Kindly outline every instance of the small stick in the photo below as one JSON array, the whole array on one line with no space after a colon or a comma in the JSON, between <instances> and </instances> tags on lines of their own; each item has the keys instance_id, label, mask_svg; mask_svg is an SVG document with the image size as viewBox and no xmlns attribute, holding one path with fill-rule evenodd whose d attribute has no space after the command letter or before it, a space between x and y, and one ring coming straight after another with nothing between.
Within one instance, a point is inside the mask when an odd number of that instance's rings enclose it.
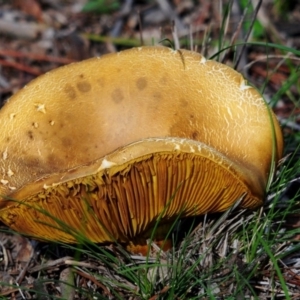
<instances>
[{"instance_id":1,"label":"small stick","mask_svg":"<svg viewBox=\"0 0 300 300\"><path fill-rule=\"evenodd\" d=\"M21 71L24 71L33 75L34 75L38 76L42 74L42 72L35 68L32 68L19 63L13 62L8 61L0 59L0 65L5 66L12 67Z\"/></svg>"},{"instance_id":2,"label":"small stick","mask_svg":"<svg viewBox=\"0 0 300 300\"><path fill-rule=\"evenodd\" d=\"M47 61L56 63L67 64L74 62L76 61L72 59L59 57L44 55L32 53L21 52L13 50L10 50L0 49L0 55L5 56L15 57L20 58L29 58L35 60L43 61Z\"/></svg>"}]
</instances>

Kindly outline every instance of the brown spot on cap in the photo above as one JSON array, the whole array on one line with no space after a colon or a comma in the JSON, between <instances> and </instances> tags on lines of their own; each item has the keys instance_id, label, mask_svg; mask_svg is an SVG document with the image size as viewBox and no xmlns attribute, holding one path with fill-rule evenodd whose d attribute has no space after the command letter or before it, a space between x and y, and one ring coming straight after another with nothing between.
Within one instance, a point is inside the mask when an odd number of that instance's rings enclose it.
<instances>
[{"instance_id":1,"label":"brown spot on cap","mask_svg":"<svg viewBox=\"0 0 300 300\"><path fill-rule=\"evenodd\" d=\"M188 101L184 99L182 99L180 100L180 104L183 108L184 107L188 106Z\"/></svg>"},{"instance_id":2,"label":"brown spot on cap","mask_svg":"<svg viewBox=\"0 0 300 300\"><path fill-rule=\"evenodd\" d=\"M40 160L35 156L31 156L27 154L27 156L25 160L25 165L31 169L31 168L34 169L40 166Z\"/></svg>"},{"instance_id":3,"label":"brown spot on cap","mask_svg":"<svg viewBox=\"0 0 300 300\"><path fill-rule=\"evenodd\" d=\"M64 88L64 90L70 100L74 100L77 97L75 89L70 85L68 83Z\"/></svg>"},{"instance_id":4,"label":"brown spot on cap","mask_svg":"<svg viewBox=\"0 0 300 300\"><path fill-rule=\"evenodd\" d=\"M119 103L124 99L124 96L122 90L119 88L117 88L113 90L112 95L112 100L116 103L118 104Z\"/></svg>"},{"instance_id":5,"label":"brown spot on cap","mask_svg":"<svg viewBox=\"0 0 300 300\"><path fill-rule=\"evenodd\" d=\"M157 92L153 93L153 98L156 100L161 100L163 98L161 93L160 92Z\"/></svg>"},{"instance_id":6,"label":"brown spot on cap","mask_svg":"<svg viewBox=\"0 0 300 300\"><path fill-rule=\"evenodd\" d=\"M199 132L197 131L193 131L192 134L192 138L196 140L198 138L199 134Z\"/></svg>"},{"instance_id":7,"label":"brown spot on cap","mask_svg":"<svg viewBox=\"0 0 300 300\"><path fill-rule=\"evenodd\" d=\"M67 148L71 147L72 145L72 139L68 137L63 137L61 140L63 146Z\"/></svg>"},{"instance_id":8,"label":"brown spot on cap","mask_svg":"<svg viewBox=\"0 0 300 300\"><path fill-rule=\"evenodd\" d=\"M53 154L49 154L46 159L47 166L51 168L53 171L53 168L59 170L60 167L62 163L60 159L60 158Z\"/></svg>"},{"instance_id":9,"label":"brown spot on cap","mask_svg":"<svg viewBox=\"0 0 300 300\"><path fill-rule=\"evenodd\" d=\"M91 84L89 82L85 81L81 81L77 83L77 87L80 92L85 93L89 92L91 89Z\"/></svg>"},{"instance_id":10,"label":"brown spot on cap","mask_svg":"<svg viewBox=\"0 0 300 300\"><path fill-rule=\"evenodd\" d=\"M27 134L29 138L29 139L33 140L34 136L33 138L33 132L32 131L28 131Z\"/></svg>"},{"instance_id":11,"label":"brown spot on cap","mask_svg":"<svg viewBox=\"0 0 300 300\"><path fill-rule=\"evenodd\" d=\"M137 88L141 91L145 89L147 85L147 79L143 77L139 78L138 78L136 82L136 84Z\"/></svg>"}]
</instances>

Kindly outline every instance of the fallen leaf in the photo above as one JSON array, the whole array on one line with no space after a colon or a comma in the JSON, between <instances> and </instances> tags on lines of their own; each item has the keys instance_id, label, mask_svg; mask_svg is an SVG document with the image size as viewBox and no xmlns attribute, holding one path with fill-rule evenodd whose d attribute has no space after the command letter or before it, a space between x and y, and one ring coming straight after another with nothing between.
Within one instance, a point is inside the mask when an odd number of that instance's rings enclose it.
<instances>
[{"instance_id":1,"label":"fallen leaf","mask_svg":"<svg viewBox=\"0 0 300 300\"><path fill-rule=\"evenodd\" d=\"M42 14L42 10L40 5L38 1L34 0L14 0L13 3L14 6L22 11L27 14L34 17L37 21L42 22L43 20Z\"/></svg>"}]
</instances>

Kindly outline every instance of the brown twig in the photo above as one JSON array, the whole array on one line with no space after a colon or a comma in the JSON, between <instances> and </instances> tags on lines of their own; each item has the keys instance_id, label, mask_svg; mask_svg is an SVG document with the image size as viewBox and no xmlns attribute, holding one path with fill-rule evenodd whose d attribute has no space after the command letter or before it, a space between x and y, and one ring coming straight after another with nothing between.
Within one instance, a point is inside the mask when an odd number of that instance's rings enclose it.
<instances>
[{"instance_id":1,"label":"brown twig","mask_svg":"<svg viewBox=\"0 0 300 300\"><path fill-rule=\"evenodd\" d=\"M42 74L42 72L35 68L30 67L22 64L20 63L12 62L5 60L0 59L0 65L5 66L11 67L19 70L22 71L29 73L33 75L38 76Z\"/></svg>"},{"instance_id":2,"label":"brown twig","mask_svg":"<svg viewBox=\"0 0 300 300\"><path fill-rule=\"evenodd\" d=\"M20 58L28 58L39 61L46 61L63 64L67 64L71 63L76 61L75 60L67 58L62 57L58 57L46 55L37 54L35 53L21 52L13 50L10 50L0 49L0 55L5 56L15 57Z\"/></svg>"},{"instance_id":3,"label":"brown twig","mask_svg":"<svg viewBox=\"0 0 300 300\"><path fill-rule=\"evenodd\" d=\"M43 270L60 265L64 265L66 261L72 260L73 258L69 256L68 256L55 260L48 261L48 262L44 264L40 264L28 270L29 273L34 273Z\"/></svg>"},{"instance_id":4,"label":"brown twig","mask_svg":"<svg viewBox=\"0 0 300 300\"><path fill-rule=\"evenodd\" d=\"M169 286L165 286L164 288L155 295L150 298L149 300L154 300L158 299L161 295L167 292L170 288Z\"/></svg>"},{"instance_id":5,"label":"brown twig","mask_svg":"<svg viewBox=\"0 0 300 300\"><path fill-rule=\"evenodd\" d=\"M91 281L100 288L102 289L107 296L112 297L112 295L106 287L102 284L94 277L86 273L75 268L74 271L75 272L79 275Z\"/></svg>"},{"instance_id":6,"label":"brown twig","mask_svg":"<svg viewBox=\"0 0 300 300\"><path fill-rule=\"evenodd\" d=\"M0 292L0 296L5 296L9 295L13 293L19 292L20 290L20 286L19 288L12 288L7 290L3 290ZM25 285L21 287L23 289L30 289L34 287L33 284L27 284L29 285ZM9 298L12 299L14 298Z\"/></svg>"}]
</instances>

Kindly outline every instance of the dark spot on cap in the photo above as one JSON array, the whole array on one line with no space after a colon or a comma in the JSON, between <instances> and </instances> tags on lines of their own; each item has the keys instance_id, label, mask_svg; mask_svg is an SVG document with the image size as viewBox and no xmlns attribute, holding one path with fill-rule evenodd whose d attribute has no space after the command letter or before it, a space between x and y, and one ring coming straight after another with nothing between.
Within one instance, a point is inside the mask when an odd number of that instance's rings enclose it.
<instances>
[{"instance_id":1,"label":"dark spot on cap","mask_svg":"<svg viewBox=\"0 0 300 300\"><path fill-rule=\"evenodd\" d=\"M28 131L27 134L29 138L29 139L33 140L34 139L33 134L33 132L32 131Z\"/></svg>"},{"instance_id":2,"label":"dark spot on cap","mask_svg":"<svg viewBox=\"0 0 300 300\"><path fill-rule=\"evenodd\" d=\"M124 97L122 90L120 88L116 88L112 93L112 99L115 103L119 104L117 103L123 102L121 101L125 98Z\"/></svg>"},{"instance_id":3,"label":"dark spot on cap","mask_svg":"<svg viewBox=\"0 0 300 300\"><path fill-rule=\"evenodd\" d=\"M10 141L10 137L7 137L6 140L6 142L9 142Z\"/></svg>"},{"instance_id":4,"label":"dark spot on cap","mask_svg":"<svg viewBox=\"0 0 300 300\"><path fill-rule=\"evenodd\" d=\"M136 85L139 90L141 91L145 89L147 85L147 79L143 77L139 78L136 82Z\"/></svg>"},{"instance_id":5,"label":"dark spot on cap","mask_svg":"<svg viewBox=\"0 0 300 300\"><path fill-rule=\"evenodd\" d=\"M77 95L76 96L76 91L71 85L67 84L64 88L64 92L68 95L67 96L70 100L74 100L75 99Z\"/></svg>"},{"instance_id":6,"label":"dark spot on cap","mask_svg":"<svg viewBox=\"0 0 300 300\"><path fill-rule=\"evenodd\" d=\"M161 100L162 98L162 94L158 92L154 92L156 93L153 93L153 98L156 100Z\"/></svg>"},{"instance_id":7,"label":"dark spot on cap","mask_svg":"<svg viewBox=\"0 0 300 300\"><path fill-rule=\"evenodd\" d=\"M36 168L40 166L40 160L35 156L30 156L26 155L27 159L26 157L25 164L31 169L32 167L32 169Z\"/></svg>"},{"instance_id":8,"label":"dark spot on cap","mask_svg":"<svg viewBox=\"0 0 300 300\"><path fill-rule=\"evenodd\" d=\"M72 139L67 137L65 137L61 139L62 145L67 148L71 147L72 145Z\"/></svg>"},{"instance_id":9,"label":"dark spot on cap","mask_svg":"<svg viewBox=\"0 0 300 300\"><path fill-rule=\"evenodd\" d=\"M198 131L194 131L193 133L192 131L192 139L196 139L195 140L198 138L199 134L199 132Z\"/></svg>"},{"instance_id":10,"label":"dark spot on cap","mask_svg":"<svg viewBox=\"0 0 300 300\"><path fill-rule=\"evenodd\" d=\"M80 92L85 93L89 92L91 90L91 86L89 82L85 81L81 81L77 83L77 87Z\"/></svg>"},{"instance_id":11,"label":"dark spot on cap","mask_svg":"<svg viewBox=\"0 0 300 300\"><path fill-rule=\"evenodd\" d=\"M188 106L188 101L184 99L181 99L180 102L181 107L185 107Z\"/></svg>"},{"instance_id":12,"label":"dark spot on cap","mask_svg":"<svg viewBox=\"0 0 300 300\"><path fill-rule=\"evenodd\" d=\"M52 168L59 169L60 165L62 164L60 160L57 156L53 154L49 154L46 159L46 161L49 168L50 166L52 170Z\"/></svg>"}]
</instances>

